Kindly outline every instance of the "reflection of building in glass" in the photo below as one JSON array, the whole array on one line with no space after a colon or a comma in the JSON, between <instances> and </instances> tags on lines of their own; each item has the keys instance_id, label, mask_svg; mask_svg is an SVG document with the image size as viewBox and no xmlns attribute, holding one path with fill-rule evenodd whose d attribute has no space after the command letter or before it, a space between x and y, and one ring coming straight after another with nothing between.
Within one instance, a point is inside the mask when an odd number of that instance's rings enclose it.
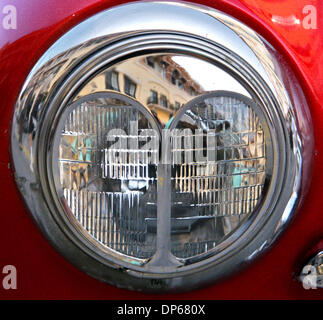
<instances>
[{"instance_id":1,"label":"reflection of building in glass","mask_svg":"<svg viewBox=\"0 0 323 320\"><path fill-rule=\"evenodd\" d=\"M184 104L203 91L199 84L194 81L189 74L168 55L156 55L143 58L143 57L127 60L119 64L116 64L113 69L109 69L95 77L91 82L86 85L80 93L81 96L97 91L112 90L118 91L131 96L150 109L160 120L165 125L177 110Z\"/></svg>"}]
</instances>

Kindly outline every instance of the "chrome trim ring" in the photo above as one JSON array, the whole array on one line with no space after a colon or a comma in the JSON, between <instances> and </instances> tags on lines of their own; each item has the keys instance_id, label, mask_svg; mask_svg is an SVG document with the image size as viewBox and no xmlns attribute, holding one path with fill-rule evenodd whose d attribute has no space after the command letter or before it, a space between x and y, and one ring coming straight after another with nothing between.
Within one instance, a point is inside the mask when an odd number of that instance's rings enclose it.
<instances>
[{"instance_id":1,"label":"chrome trim ring","mask_svg":"<svg viewBox=\"0 0 323 320\"><path fill-rule=\"evenodd\" d=\"M210 8L179 2L145 2L122 5L100 13L84 21L61 37L39 60L28 76L16 104L12 123L11 144L16 181L27 205L35 220L54 247L75 265L94 277L119 287L158 292L189 290L208 284L212 280L220 280L253 259L269 247L289 222L297 205L304 195L313 151L313 138L309 113L305 99L294 75L280 54L255 32L235 19ZM72 102L82 99L82 87L104 70L126 59L160 53L186 55L218 66L241 83L255 101L264 108L274 147L274 175L268 192L270 200L262 209L267 215L259 214L245 231L243 236L226 248L222 243L202 260L177 259L165 266L158 265L154 259L150 262L104 252L72 230L70 225L58 209L50 176L52 145L56 126L64 109Z\"/></svg>"}]
</instances>

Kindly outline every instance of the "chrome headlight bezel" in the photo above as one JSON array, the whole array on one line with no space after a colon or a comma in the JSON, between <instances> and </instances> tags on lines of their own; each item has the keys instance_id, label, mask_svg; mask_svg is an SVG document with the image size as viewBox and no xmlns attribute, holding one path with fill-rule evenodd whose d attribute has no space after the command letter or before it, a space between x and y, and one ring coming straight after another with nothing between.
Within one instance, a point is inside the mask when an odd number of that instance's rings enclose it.
<instances>
[{"instance_id":1,"label":"chrome headlight bezel","mask_svg":"<svg viewBox=\"0 0 323 320\"><path fill-rule=\"evenodd\" d=\"M163 3L153 2L128 4L105 11L81 23L58 40L43 56L30 73L15 107L11 139L13 159L17 183L32 214L47 237L66 258L85 271L95 277L122 287L155 291L185 290L198 287L212 280L221 279L257 256L273 243L291 217L303 192L302 187L303 177L308 174L311 145L304 145L304 134L312 138L310 122L304 98L292 72L288 73L292 80L292 85L285 78L284 69L289 69L280 55L257 34L236 20L213 9L182 3ZM55 138L55 129L62 113L68 103L82 98L77 96L78 88L105 67L128 57L148 53L168 52L186 54L199 57L221 67L250 89L257 101L266 108L267 120L275 147L273 156L274 172L267 200L261 208L263 214L259 214L247 225L243 236L226 248L225 243L203 260L178 267L158 267L146 268L142 261L97 249L97 244L82 236L70 223L59 207L50 173L51 169L52 142ZM27 130L23 130L20 122L28 119ZM139 17L151 17L152 24ZM159 15L164 9L168 14ZM92 30L98 31L94 36ZM107 19L111 22L106 26Z\"/></svg>"}]
</instances>

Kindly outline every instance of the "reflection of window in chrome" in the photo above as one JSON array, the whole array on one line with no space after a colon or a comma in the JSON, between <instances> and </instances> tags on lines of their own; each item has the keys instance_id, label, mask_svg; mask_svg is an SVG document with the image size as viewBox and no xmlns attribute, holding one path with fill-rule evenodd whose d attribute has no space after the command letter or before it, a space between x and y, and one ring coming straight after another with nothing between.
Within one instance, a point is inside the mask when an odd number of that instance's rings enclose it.
<instances>
[{"instance_id":1,"label":"reflection of window in chrome","mask_svg":"<svg viewBox=\"0 0 323 320\"><path fill-rule=\"evenodd\" d=\"M130 79L129 77L125 76L124 77L124 93L133 97L137 96L136 95L136 90L137 86L135 82Z\"/></svg>"},{"instance_id":2,"label":"reflection of window in chrome","mask_svg":"<svg viewBox=\"0 0 323 320\"><path fill-rule=\"evenodd\" d=\"M156 91L152 90L150 90L150 94L147 102L148 104L150 103L154 104L158 104L158 93Z\"/></svg>"},{"instance_id":3,"label":"reflection of window in chrome","mask_svg":"<svg viewBox=\"0 0 323 320\"><path fill-rule=\"evenodd\" d=\"M106 73L106 88L109 89L119 91L119 86L118 73L115 71L111 71Z\"/></svg>"},{"instance_id":4,"label":"reflection of window in chrome","mask_svg":"<svg viewBox=\"0 0 323 320\"><path fill-rule=\"evenodd\" d=\"M189 88L189 92L191 96L193 96L197 95L196 91L191 85Z\"/></svg>"},{"instance_id":5,"label":"reflection of window in chrome","mask_svg":"<svg viewBox=\"0 0 323 320\"><path fill-rule=\"evenodd\" d=\"M184 78L182 78L178 80L177 84L180 89L184 89L184 85L186 81Z\"/></svg>"},{"instance_id":6,"label":"reflection of window in chrome","mask_svg":"<svg viewBox=\"0 0 323 320\"><path fill-rule=\"evenodd\" d=\"M172 74L171 81L173 85L177 85L177 81L179 76L179 72L176 70L174 70Z\"/></svg>"},{"instance_id":7,"label":"reflection of window in chrome","mask_svg":"<svg viewBox=\"0 0 323 320\"><path fill-rule=\"evenodd\" d=\"M175 104L175 110L178 110L180 107L180 103L176 101Z\"/></svg>"},{"instance_id":8,"label":"reflection of window in chrome","mask_svg":"<svg viewBox=\"0 0 323 320\"><path fill-rule=\"evenodd\" d=\"M162 61L161 64L161 73L164 78L166 78L168 64L166 62Z\"/></svg>"},{"instance_id":9,"label":"reflection of window in chrome","mask_svg":"<svg viewBox=\"0 0 323 320\"><path fill-rule=\"evenodd\" d=\"M168 104L167 99L165 95L161 95L160 98L160 105L166 108L168 107Z\"/></svg>"},{"instance_id":10,"label":"reflection of window in chrome","mask_svg":"<svg viewBox=\"0 0 323 320\"><path fill-rule=\"evenodd\" d=\"M186 80L182 77L181 77L179 72L177 71L179 70L174 70L172 73L171 79L171 83L174 85L175 85L181 89L183 89L184 91Z\"/></svg>"},{"instance_id":11,"label":"reflection of window in chrome","mask_svg":"<svg viewBox=\"0 0 323 320\"><path fill-rule=\"evenodd\" d=\"M155 68L155 58L153 57L147 57L146 60L147 65L148 65L153 68Z\"/></svg>"}]
</instances>

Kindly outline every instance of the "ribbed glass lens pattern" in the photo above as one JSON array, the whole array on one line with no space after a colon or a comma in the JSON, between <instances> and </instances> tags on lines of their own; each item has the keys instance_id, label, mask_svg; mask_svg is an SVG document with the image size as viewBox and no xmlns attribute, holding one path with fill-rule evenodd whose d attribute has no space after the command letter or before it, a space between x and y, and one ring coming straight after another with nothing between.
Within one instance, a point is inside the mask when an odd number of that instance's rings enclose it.
<instances>
[{"instance_id":1,"label":"ribbed glass lens pattern","mask_svg":"<svg viewBox=\"0 0 323 320\"><path fill-rule=\"evenodd\" d=\"M208 251L213 248L236 230L248 216L252 214L260 200L262 195L266 176L266 140L264 127L254 109L236 97L214 97L202 100L188 108L181 116L172 135L172 186L171 235L172 253L176 256L182 258L188 258Z\"/></svg>"},{"instance_id":2,"label":"ribbed glass lens pattern","mask_svg":"<svg viewBox=\"0 0 323 320\"><path fill-rule=\"evenodd\" d=\"M157 203L156 188L157 170L154 159L158 156L158 142L151 125L142 112L127 102L117 99L99 98L87 101L76 106L67 116L60 136L58 164L63 201L68 207L74 216L90 235L106 247L127 255L139 258L148 258L154 254L156 243L156 230L147 230L146 219L156 218L157 212L156 201ZM150 148L143 148L149 142Z\"/></svg>"},{"instance_id":3,"label":"ribbed glass lens pattern","mask_svg":"<svg viewBox=\"0 0 323 320\"><path fill-rule=\"evenodd\" d=\"M267 149L271 143L269 132L260 109L249 99L237 94L223 96L208 94L194 99L176 113L163 128L153 112L126 96L115 94L118 98L103 97L89 98L70 107L62 118L58 148L59 194L65 207L73 215L89 236L100 242L103 246L128 256L141 259L152 258L161 244L156 240L168 242L170 238L170 252L178 258L191 258L209 251L233 234L239 234L238 230L255 211L264 195L264 189L267 172ZM159 229L158 219L170 219L170 230ZM170 168L170 175L163 176L161 168ZM170 183L169 190L163 189L165 177ZM170 197L163 198L169 191ZM163 238L157 237L162 232Z\"/></svg>"}]
</instances>

